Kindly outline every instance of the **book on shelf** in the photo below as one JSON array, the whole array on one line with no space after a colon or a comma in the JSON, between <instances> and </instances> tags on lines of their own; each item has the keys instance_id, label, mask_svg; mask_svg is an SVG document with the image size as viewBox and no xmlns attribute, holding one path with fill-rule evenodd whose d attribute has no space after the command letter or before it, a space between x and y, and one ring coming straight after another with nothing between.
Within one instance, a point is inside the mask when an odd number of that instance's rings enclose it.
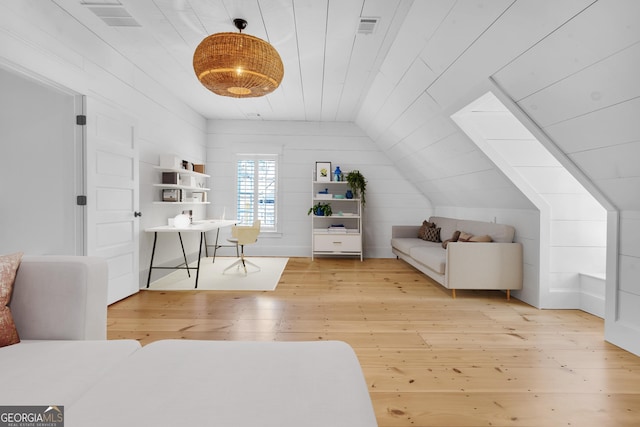
<instances>
[{"instance_id":1,"label":"book on shelf","mask_svg":"<svg viewBox=\"0 0 640 427\"><path fill-rule=\"evenodd\" d=\"M343 228L317 228L313 230L314 234L359 234L359 230L357 228L353 229Z\"/></svg>"},{"instance_id":2,"label":"book on shelf","mask_svg":"<svg viewBox=\"0 0 640 427\"><path fill-rule=\"evenodd\" d=\"M347 233L347 230L345 226L341 224L337 225L332 225L327 228L327 231L330 233Z\"/></svg>"}]
</instances>

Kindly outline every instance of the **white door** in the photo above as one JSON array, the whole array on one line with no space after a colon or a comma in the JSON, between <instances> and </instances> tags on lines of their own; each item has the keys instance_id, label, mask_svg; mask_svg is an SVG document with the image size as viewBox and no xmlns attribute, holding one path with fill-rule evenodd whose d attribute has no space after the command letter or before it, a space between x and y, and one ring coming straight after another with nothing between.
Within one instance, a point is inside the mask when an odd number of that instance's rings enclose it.
<instances>
[{"instance_id":1,"label":"white door","mask_svg":"<svg viewBox=\"0 0 640 427\"><path fill-rule=\"evenodd\" d=\"M138 188L138 153L136 145L134 121L120 111L97 99L88 96L86 110L87 114L86 127L87 225L87 255L103 257L108 261L109 281L108 300L110 304L139 291L139 221L137 216L139 207Z\"/></svg>"}]
</instances>

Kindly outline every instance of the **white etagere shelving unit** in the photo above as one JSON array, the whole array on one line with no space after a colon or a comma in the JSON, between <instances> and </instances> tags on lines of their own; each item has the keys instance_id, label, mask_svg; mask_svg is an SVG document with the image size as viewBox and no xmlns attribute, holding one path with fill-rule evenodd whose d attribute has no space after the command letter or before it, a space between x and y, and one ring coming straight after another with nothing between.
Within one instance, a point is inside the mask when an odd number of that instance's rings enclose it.
<instances>
[{"instance_id":1,"label":"white etagere shelving unit","mask_svg":"<svg viewBox=\"0 0 640 427\"><path fill-rule=\"evenodd\" d=\"M202 193L206 199L206 195L210 190L210 188L205 187L206 179L210 177L209 175L185 169L166 168L159 166L155 166L153 167L161 172L171 172L179 174L181 176L193 177L196 185L169 184L165 183L155 183L152 185L158 189L158 199L153 202L154 204L175 205L188 205L209 204L209 201L196 201L193 197L193 193ZM181 190L185 193L182 199L177 201L162 201L162 194L164 189L168 189Z\"/></svg>"},{"instance_id":2,"label":"white etagere shelving unit","mask_svg":"<svg viewBox=\"0 0 640 427\"><path fill-rule=\"evenodd\" d=\"M346 199L346 193L350 188L346 181L316 181L314 176L312 183L312 206L318 203L330 203L332 210L332 216L319 216L312 212L312 261L316 255L341 256L359 256L361 261L363 260L363 236L362 225L363 215L361 199L357 198ZM320 194L326 190L328 194Z\"/></svg>"}]
</instances>

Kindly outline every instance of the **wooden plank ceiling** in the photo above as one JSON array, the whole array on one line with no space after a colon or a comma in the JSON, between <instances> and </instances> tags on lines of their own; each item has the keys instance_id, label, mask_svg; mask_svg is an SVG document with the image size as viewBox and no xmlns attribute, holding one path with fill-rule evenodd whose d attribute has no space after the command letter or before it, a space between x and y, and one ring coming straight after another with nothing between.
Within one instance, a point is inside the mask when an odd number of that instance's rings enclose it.
<instances>
[{"instance_id":1,"label":"wooden plank ceiling","mask_svg":"<svg viewBox=\"0 0 640 427\"><path fill-rule=\"evenodd\" d=\"M413 0L350 0L346 1L314 0L153 0L53 0L58 5L136 65L144 74L166 88L207 118L327 121L353 121L372 80ZM202 39L213 33L237 31L233 24L233 18L243 18L249 22L245 32L268 41L278 50L285 66L285 76L280 88L267 97L241 100L216 96L199 84L192 69L193 52ZM138 25L110 26L93 13L97 8L112 9L117 14L129 13ZM373 34L358 34L360 17L378 17L378 23Z\"/></svg>"}]
</instances>

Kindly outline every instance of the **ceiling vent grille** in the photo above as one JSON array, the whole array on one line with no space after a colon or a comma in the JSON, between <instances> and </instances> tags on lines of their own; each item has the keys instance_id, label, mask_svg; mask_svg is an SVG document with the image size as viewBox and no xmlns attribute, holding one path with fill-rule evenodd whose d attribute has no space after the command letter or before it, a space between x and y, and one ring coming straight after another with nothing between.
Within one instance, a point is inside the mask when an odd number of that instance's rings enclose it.
<instances>
[{"instance_id":1,"label":"ceiling vent grille","mask_svg":"<svg viewBox=\"0 0 640 427\"><path fill-rule=\"evenodd\" d=\"M96 2L84 2L83 4L98 17L109 26L114 27L139 27L141 26L125 8L120 3Z\"/></svg>"},{"instance_id":2,"label":"ceiling vent grille","mask_svg":"<svg viewBox=\"0 0 640 427\"><path fill-rule=\"evenodd\" d=\"M373 34L376 28L379 18L375 17L360 17L357 32L359 34Z\"/></svg>"}]
</instances>

